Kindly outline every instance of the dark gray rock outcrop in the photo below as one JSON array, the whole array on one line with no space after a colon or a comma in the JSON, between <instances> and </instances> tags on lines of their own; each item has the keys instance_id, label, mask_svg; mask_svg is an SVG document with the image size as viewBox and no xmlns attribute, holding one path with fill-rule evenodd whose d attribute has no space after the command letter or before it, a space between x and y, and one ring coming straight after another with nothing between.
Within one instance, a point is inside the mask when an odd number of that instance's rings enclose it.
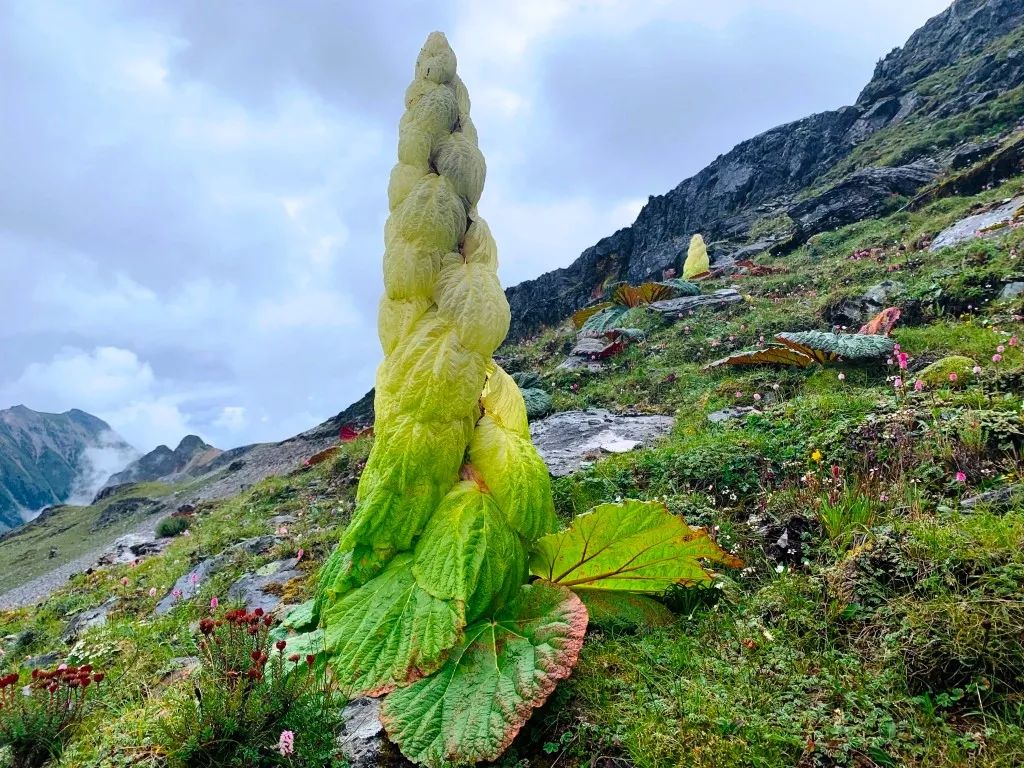
<instances>
[{"instance_id":1,"label":"dark gray rock outcrop","mask_svg":"<svg viewBox=\"0 0 1024 768\"><path fill-rule=\"evenodd\" d=\"M1024 82L1024 51L1002 50L983 54L984 48L1024 24L1024 4L1017 0L956 0L950 8L929 21L909 39L906 45L885 57L855 105L811 116L768 131L742 143L666 194L650 197L633 224L597 242L571 264L505 290L512 310L511 339L526 337L547 325L559 323L574 311L592 302L608 281L625 280L634 283L660 276L664 268L679 267L691 235L700 231L709 243L713 264L727 263L735 252L747 247L755 223L788 215L799 223L797 232L773 249L781 252L822 231L883 212L899 197L916 194L956 158L952 150L928 161L921 153L900 159L898 168L849 167L844 174L837 169L856 147L879 132L910 119L930 119L959 114ZM923 78L953 64L950 90L936 99L913 90Z\"/></svg>"}]
</instances>

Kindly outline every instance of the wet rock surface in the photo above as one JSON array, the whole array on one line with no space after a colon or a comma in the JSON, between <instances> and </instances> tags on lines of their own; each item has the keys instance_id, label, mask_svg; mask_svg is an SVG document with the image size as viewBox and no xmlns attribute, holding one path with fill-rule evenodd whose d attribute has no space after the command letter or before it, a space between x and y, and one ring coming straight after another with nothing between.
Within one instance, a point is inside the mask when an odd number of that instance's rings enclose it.
<instances>
[{"instance_id":1,"label":"wet rock surface","mask_svg":"<svg viewBox=\"0 0 1024 768\"><path fill-rule=\"evenodd\" d=\"M159 601L154 610L157 615L164 615L170 612L177 602L195 597L204 581L234 555L240 553L257 555L269 550L275 540L273 536L263 536L246 540L230 547L219 554L205 559L176 581L171 590Z\"/></svg>"},{"instance_id":2,"label":"wet rock surface","mask_svg":"<svg viewBox=\"0 0 1024 768\"><path fill-rule=\"evenodd\" d=\"M887 307L894 306L905 293L906 287L902 282L891 280L886 280L869 288L861 295L853 298L845 299L832 308L828 313L829 320L834 324L855 330L870 320Z\"/></svg>"},{"instance_id":3,"label":"wet rock surface","mask_svg":"<svg viewBox=\"0 0 1024 768\"><path fill-rule=\"evenodd\" d=\"M708 414L707 419L713 423L724 423L731 420L743 418L747 415L755 412L760 413L757 409L752 406L736 406L734 407L728 407Z\"/></svg>"},{"instance_id":4,"label":"wet rock surface","mask_svg":"<svg viewBox=\"0 0 1024 768\"><path fill-rule=\"evenodd\" d=\"M655 415L617 415L601 408L582 411L569 411L558 413L531 424L531 436L536 447L554 477L567 475L578 470L584 462L598 457L604 452L618 453L644 445L670 432L675 422L674 417Z\"/></svg>"},{"instance_id":5,"label":"wet rock surface","mask_svg":"<svg viewBox=\"0 0 1024 768\"><path fill-rule=\"evenodd\" d=\"M230 602L242 602L248 612L259 608L268 613L276 612L282 603L281 591L291 580L304 576L303 572L297 569L298 559L293 558L269 563L252 573L244 575L229 588L227 595Z\"/></svg>"},{"instance_id":6,"label":"wet rock surface","mask_svg":"<svg viewBox=\"0 0 1024 768\"><path fill-rule=\"evenodd\" d=\"M997 237L1008 232L1016 214L1024 205L1024 196L1019 196L989 211L980 213L962 219L939 233L929 247L930 252L979 238Z\"/></svg>"},{"instance_id":7,"label":"wet rock surface","mask_svg":"<svg viewBox=\"0 0 1024 768\"><path fill-rule=\"evenodd\" d=\"M111 598L98 607L82 611L71 617L62 634L63 641L70 645L77 641L87 630L105 625L108 615L119 603L118 598Z\"/></svg>"},{"instance_id":8,"label":"wet rock surface","mask_svg":"<svg viewBox=\"0 0 1024 768\"><path fill-rule=\"evenodd\" d=\"M338 745L351 768L400 768L413 765L402 756L394 745L389 742L380 719L380 700L366 697L351 701L342 712L343 725L342 731L338 738Z\"/></svg>"},{"instance_id":9,"label":"wet rock surface","mask_svg":"<svg viewBox=\"0 0 1024 768\"><path fill-rule=\"evenodd\" d=\"M650 305L652 309L665 315L679 317L699 309L718 309L743 301L742 296L734 289L728 288L717 290L711 293L694 296L685 296L662 301L654 302Z\"/></svg>"},{"instance_id":10,"label":"wet rock surface","mask_svg":"<svg viewBox=\"0 0 1024 768\"><path fill-rule=\"evenodd\" d=\"M970 511L980 508L1004 509L1010 506L1017 498L1024 499L1024 484L1012 484L963 499L960 504L961 508Z\"/></svg>"}]
</instances>

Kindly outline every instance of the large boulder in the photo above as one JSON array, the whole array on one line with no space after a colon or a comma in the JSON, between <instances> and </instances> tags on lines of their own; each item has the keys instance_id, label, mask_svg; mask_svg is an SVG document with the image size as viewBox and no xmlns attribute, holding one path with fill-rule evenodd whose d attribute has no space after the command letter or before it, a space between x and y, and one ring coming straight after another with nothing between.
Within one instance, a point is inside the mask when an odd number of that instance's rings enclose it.
<instances>
[{"instance_id":1,"label":"large boulder","mask_svg":"<svg viewBox=\"0 0 1024 768\"><path fill-rule=\"evenodd\" d=\"M530 425L532 441L554 477L567 475L579 470L584 462L597 458L603 453L618 453L644 445L671 432L675 422L674 417L657 415L621 416L602 409L560 412Z\"/></svg>"}]
</instances>

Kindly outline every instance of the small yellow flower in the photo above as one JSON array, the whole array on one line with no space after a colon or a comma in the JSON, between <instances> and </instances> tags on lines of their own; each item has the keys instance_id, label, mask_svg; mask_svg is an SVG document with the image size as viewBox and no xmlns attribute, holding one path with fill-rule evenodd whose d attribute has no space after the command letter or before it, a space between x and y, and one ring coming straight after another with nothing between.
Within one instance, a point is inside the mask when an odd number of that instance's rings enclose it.
<instances>
[{"instance_id":1,"label":"small yellow flower","mask_svg":"<svg viewBox=\"0 0 1024 768\"><path fill-rule=\"evenodd\" d=\"M815 449L811 454L810 459L816 463L821 463L823 456L819 449Z\"/></svg>"}]
</instances>

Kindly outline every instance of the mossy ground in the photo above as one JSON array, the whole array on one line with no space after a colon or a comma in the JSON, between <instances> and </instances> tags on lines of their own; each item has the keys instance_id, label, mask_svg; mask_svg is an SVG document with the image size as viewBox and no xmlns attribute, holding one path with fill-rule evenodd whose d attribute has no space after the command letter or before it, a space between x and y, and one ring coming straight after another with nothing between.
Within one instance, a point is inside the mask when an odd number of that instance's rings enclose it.
<instances>
[{"instance_id":1,"label":"mossy ground","mask_svg":"<svg viewBox=\"0 0 1024 768\"><path fill-rule=\"evenodd\" d=\"M677 415L672 436L650 448L602 460L554 485L557 507L564 518L618 497L661 498L693 524L715 529L719 542L743 557L746 569L722 574L717 589L675 592L665 598L679 616L674 626L652 630L597 628L589 636L576 672L520 735L503 765L772 766L1013 766L1024 763L1024 506L965 509L964 497L1021 480L1023 353L1008 345L999 364L991 356L1021 328L1022 303L995 304L1001 280L1022 270L1017 255L1024 231L931 254L913 245L980 205L1020 192L1020 180L976 197L949 199L819 236L790 256L770 262L785 273L707 284L706 290L734 283L748 300L721 313L700 312L669 325L653 314L640 316L647 338L612 360L601 375L556 370L573 342L568 326L503 350L511 368L538 372L559 410L593 406ZM172 700L174 658L195 654L194 623L241 573L303 549L304 584L294 585L296 599L313 593L316 572L347 521L370 438L361 438L326 463L262 483L232 500L201 506L191 528L158 557L78 576L39 607L0 613L7 662L66 647L58 639L69 614L116 596L122 599L105 626L88 632L70 653L110 672L94 708L60 766L160 765L157 724ZM893 334L911 358L904 380L939 357L962 354L979 362L983 372L957 388L896 389L894 367L845 365L799 369L702 369L706 363L782 331L829 327L825 317L838 302L887 277L903 282L911 311ZM167 616L153 617L154 602L197 561L247 537L274 532L271 517L287 513L297 517L271 551L258 557L240 556ZM712 425L707 413L736 403L758 408L742 419ZM881 248L871 259L850 258L858 249Z\"/></svg>"}]
</instances>

